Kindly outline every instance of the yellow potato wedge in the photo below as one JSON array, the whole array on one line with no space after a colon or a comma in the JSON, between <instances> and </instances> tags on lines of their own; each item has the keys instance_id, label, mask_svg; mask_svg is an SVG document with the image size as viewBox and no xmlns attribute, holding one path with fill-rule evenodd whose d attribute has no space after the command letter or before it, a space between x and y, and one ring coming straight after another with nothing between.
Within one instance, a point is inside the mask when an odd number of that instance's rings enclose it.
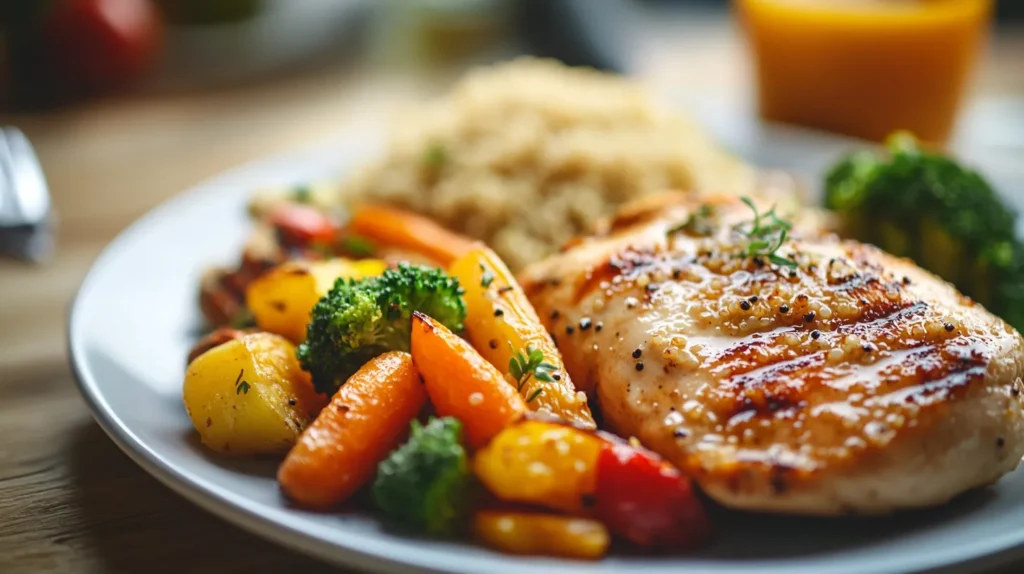
<instances>
[{"instance_id":1,"label":"yellow potato wedge","mask_svg":"<svg viewBox=\"0 0 1024 574\"><path fill-rule=\"evenodd\" d=\"M337 258L324 261L291 261L278 266L259 277L249 285L246 291L246 302L260 329L280 335L297 344L305 340L307 326L310 320L310 313L315 304L328 292L338 278L344 277L356 279L378 275L388 267L385 261L375 259L353 260Z\"/></svg>"},{"instance_id":2,"label":"yellow potato wedge","mask_svg":"<svg viewBox=\"0 0 1024 574\"><path fill-rule=\"evenodd\" d=\"M295 443L300 434L327 402L327 398L314 392L309 374L301 369L295 356L295 347L283 337L268 333L251 333L228 341L199 355L188 365L183 387L183 397L187 413L205 445L217 452L232 455L286 453Z\"/></svg>"},{"instance_id":3,"label":"yellow potato wedge","mask_svg":"<svg viewBox=\"0 0 1024 574\"><path fill-rule=\"evenodd\" d=\"M536 421L524 421L503 430L475 455L471 463L474 474L491 493L504 502L521 503L577 514L585 512L596 491L597 483L596 466L604 441L594 433L559 424Z\"/></svg>"},{"instance_id":4,"label":"yellow potato wedge","mask_svg":"<svg viewBox=\"0 0 1024 574\"><path fill-rule=\"evenodd\" d=\"M466 331L469 339L482 356L503 373L519 390L531 410L551 415L586 428L596 428L584 395L576 391L553 341L509 269L491 249L481 246L454 261L449 268L449 273L456 277L465 291L464 297L467 307ZM511 372L510 360L521 353L523 358L529 359L529 350L540 351L543 364L551 366L542 370L552 379L546 382L532 375L516 377Z\"/></svg>"},{"instance_id":5,"label":"yellow potato wedge","mask_svg":"<svg viewBox=\"0 0 1024 574\"><path fill-rule=\"evenodd\" d=\"M489 546L505 553L528 555L542 555L582 560L597 560L605 555L610 543L610 534L602 523L591 519L527 512L499 510L484 510L478 512L473 518L473 530L476 537Z\"/></svg>"}]
</instances>

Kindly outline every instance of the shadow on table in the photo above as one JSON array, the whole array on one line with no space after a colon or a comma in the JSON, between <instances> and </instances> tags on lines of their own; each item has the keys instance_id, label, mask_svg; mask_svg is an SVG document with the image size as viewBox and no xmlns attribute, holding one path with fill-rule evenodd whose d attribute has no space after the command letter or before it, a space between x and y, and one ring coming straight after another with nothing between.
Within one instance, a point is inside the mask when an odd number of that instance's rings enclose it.
<instances>
[{"instance_id":1,"label":"shadow on table","mask_svg":"<svg viewBox=\"0 0 1024 574\"><path fill-rule=\"evenodd\" d=\"M94 422L80 424L68 444L74 496L69 502L77 506L88 542L98 552L102 571L114 573L161 572L195 572L240 573L298 571L307 574L338 571L322 563L264 541L205 512L180 497L147 474L118 449Z\"/></svg>"}]
</instances>

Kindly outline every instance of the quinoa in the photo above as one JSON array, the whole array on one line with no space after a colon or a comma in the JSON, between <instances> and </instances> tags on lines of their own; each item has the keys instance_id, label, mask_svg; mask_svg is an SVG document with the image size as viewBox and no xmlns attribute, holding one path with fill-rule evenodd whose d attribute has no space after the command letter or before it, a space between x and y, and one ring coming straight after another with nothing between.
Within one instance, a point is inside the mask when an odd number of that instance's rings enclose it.
<instances>
[{"instance_id":1,"label":"quinoa","mask_svg":"<svg viewBox=\"0 0 1024 574\"><path fill-rule=\"evenodd\" d=\"M414 109L411 116L397 118L386 154L341 184L341 202L351 206L367 200L384 202L426 214L449 228L487 242L514 270L548 255L573 237L590 232L594 223L614 212L623 202L668 189L697 193L712 192L749 193L755 185L755 169L722 149L690 118L656 102L641 86L628 79L587 69L567 67L554 61L525 58L471 71L444 97Z\"/></svg>"}]
</instances>

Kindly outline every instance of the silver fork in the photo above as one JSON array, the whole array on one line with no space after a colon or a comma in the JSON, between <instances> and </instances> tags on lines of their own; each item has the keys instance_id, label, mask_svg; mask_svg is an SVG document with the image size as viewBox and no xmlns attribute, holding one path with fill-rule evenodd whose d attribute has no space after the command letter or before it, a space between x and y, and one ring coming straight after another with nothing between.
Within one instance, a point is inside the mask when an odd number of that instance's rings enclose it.
<instances>
[{"instance_id":1,"label":"silver fork","mask_svg":"<svg viewBox=\"0 0 1024 574\"><path fill-rule=\"evenodd\" d=\"M31 144L19 129L9 126L0 129L0 253L30 261L43 261L52 254L54 241L50 198L47 184L40 164Z\"/></svg>"}]
</instances>

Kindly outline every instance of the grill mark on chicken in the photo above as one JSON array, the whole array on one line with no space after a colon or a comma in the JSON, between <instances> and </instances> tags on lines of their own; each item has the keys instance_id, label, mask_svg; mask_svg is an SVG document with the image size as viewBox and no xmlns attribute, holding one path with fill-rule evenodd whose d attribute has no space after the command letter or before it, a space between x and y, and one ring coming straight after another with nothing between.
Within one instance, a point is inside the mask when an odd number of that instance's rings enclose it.
<instances>
[{"instance_id":1,"label":"grill mark on chicken","mask_svg":"<svg viewBox=\"0 0 1024 574\"><path fill-rule=\"evenodd\" d=\"M799 395L809 392L820 392L820 387L838 377L850 376L849 369L829 367L825 352L802 345L798 348L805 353L783 361L769 351L779 348L779 338L801 332L802 328L778 329L766 336L755 335L740 340L709 362L710 372L724 378L718 397L724 401L730 393L736 396L732 406L724 408L720 416L727 421L752 409L759 416L800 406ZM879 370L877 374L883 381L890 379L901 382L900 388L911 388L905 399L913 402L918 395L926 395L937 390L952 391L969 383L971 378L983 375L987 358L979 352L952 361L935 345L936 339L931 342L921 341L919 347L904 350L907 354L904 361L916 371L889 374L892 369L900 369L901 365L892 365ZM864 354L879 353L881 362L892 354L875 349L876 342L888 340L895 341L908 323L918 319L927 306L924 302L915 302L866 323L853 322L839 325L837 330L822 335L827 346L832 338L838 340L849 334L856 334L861 340L874 342ZM872 363L854 363L853 368L871 369ZM937 380L946 381L943 385L935 384Z\"/></svg>"}]
</instances>

